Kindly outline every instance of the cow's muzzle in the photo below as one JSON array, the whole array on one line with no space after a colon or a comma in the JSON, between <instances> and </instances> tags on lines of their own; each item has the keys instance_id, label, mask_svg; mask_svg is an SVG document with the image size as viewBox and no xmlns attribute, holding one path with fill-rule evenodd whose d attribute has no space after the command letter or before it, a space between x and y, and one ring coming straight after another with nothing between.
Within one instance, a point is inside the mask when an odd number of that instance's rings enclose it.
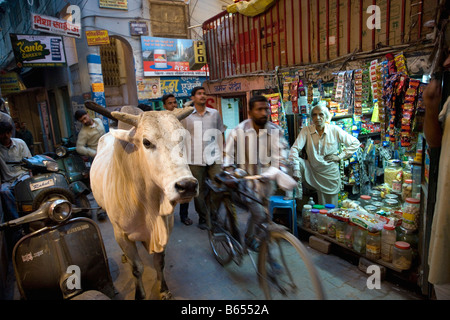
<instances>
[{"instance_id":1,"label":"cow's muzzle","mask_svg":"<svg viewBox=\"0 0 450 320\"><path fill-rule=\"evenodd\" d=\"M175 183L175 189L179 195L181 199L187 198L191 198L195 196L197 196L198 190L198 181L194 178L184 178Z\"/></svg>"}]
</instances>

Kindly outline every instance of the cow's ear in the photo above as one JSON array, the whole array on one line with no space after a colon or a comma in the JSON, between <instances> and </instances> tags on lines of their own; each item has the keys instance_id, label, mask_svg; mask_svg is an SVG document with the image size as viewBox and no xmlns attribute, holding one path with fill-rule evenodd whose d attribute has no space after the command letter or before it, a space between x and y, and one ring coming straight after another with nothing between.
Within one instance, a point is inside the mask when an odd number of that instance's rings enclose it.
<instances>
[{"instance_id":1,"label":"cow's ear","mask_svg":"<svg viewBox=\"0 0 450 320\"><path fill-rule=\"evenodd\" d=\"M118 129L110 129L110 133L117 139L123 141L135 144L136 141L134 133L135 133L135 129L128 130Z\"/></svg>"}]
</instances>

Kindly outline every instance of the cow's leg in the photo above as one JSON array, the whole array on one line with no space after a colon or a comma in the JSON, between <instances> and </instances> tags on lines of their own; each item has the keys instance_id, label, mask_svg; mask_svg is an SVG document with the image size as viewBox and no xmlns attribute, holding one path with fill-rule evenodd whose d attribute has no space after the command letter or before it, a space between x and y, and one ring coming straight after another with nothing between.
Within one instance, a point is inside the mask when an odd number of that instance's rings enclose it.
<instances>
[{"instance_id":1,"label":"cow's leg","mask_svg":"<svg viewBox=\"0 0 450 320\"><path fill-rule=\"evenodd\" d=\"M164 275L165 257L165 251L158 253L154 253L153 262L154 260L154 266L156 270L157 274L157 279L161 281L160 296L162 300L168 300L172 299L172 295L168 288Z\"/></svg>"},{"instance_id":2,"label":"cow's leg","mask_svg":"<svg viewBox=\"0 0 450 320\"><path fill-rule=\"evenodd\" d=\"M136 285L135 293L135 300L141 300L145 299L146 295L142 279L142 275L144 270L144 266L139 256L135 242L129 240L127 236L123 232L119 231L116 232L116 228L114 228L114 232L117 243L118 243L132 267L132 272L135 279L135 287Z\"/></svg>"}]
</instances>

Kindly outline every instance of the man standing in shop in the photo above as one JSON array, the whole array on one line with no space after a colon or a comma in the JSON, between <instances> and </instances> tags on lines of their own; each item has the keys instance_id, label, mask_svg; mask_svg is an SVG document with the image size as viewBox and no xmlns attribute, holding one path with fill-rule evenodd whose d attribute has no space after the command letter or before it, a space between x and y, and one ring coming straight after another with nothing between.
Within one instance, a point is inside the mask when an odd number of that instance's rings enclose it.
<instances>
[{"instance_id":1,"label":"man standing in shop","mask_svg":"<svg viewBox=\"0 0 450 320\"><path fill-rule=\"evenodd\" d=\"M88 113L84 110L77 110L74 115L76 120L80 122L83 125L79 133L76 145L76 149L79 154L85 155L93 158L96 155L98 142L101 136L105 134L105 129L103 125L102 120L98 118L91 119Z\"/></svg>"},{"instance_id":2,"label":"man standing in shop","mask_svg":"<svg viewBox=\"0 0 450 320\"><path fill-rule=\"evenodd\" d=\"M294 144L291 149L289 157L293 163L294 167L293 177L298 181L305 183L307 188L316 190L318 194L318 202L321 204L333 204L337 207L341 181L340 179L339 162L344 159L349 158L353 153L357 151L360 145L359 140L346 132L336 125L330 125L331 115L327 107L318 105L311 110L311 120L313 124L303 128L300 132ZM308 159L302 159L300 155L304 147ZM342 152L338 154L339 144L343 144L344 148Z\"/></svg>"},{"instance_id":3,"label":"man standing in shop","mask_svg":"<svg viewBox=\"0 0 450 320\"><path fill-rule=\"evenodd\" d=\"M215 175L221 171L221 165L223 145L223 133L225 129L223 123L222 119L218 111L214 109L206 107L207 96L204 87L194 87L191 92L191 98L195 110L187 117L181 121L181 122L190 135L190 141L187 141L187 153L189 166L192 173L199 183L199 195L194 200L195 208L199 216L199 222L198 227L205 230L208 226L207 219L209 219L211 210L215 211L215 200L213 195L210 203L206 203L205 198L207 189L205 181L207 177L213 179Z\"/></svg>"},{"instance_id":4,"label":"man standing in shop","mask_svg":"<svg viewBox=\"0 0 450 320\"><path fill-rule=\"evenodd\" d=\"M193 222L188 216L189 203L181 203L179 207L180 218L181 222L188 226L192 224ZM167 94L162 97L162 101L165 109L169 111L173 111L177 106L177 102L175 96L172 94Z\"/></svg>"},{"instance_id":5,"label":"man standing in shop","mask_svg":"<svg viewBox=\"0 0 450 320\"><path fill-rule=\"evenodd\" d=\"M424 126L424 132L427 143L430 148L441 148L437 181L437 185L436 200L431 230L428 263L430 268L429 270L428 281L433 284L437 300L450 300L450 199L449 195L450 191L450 98L449 96L440 112L439 109L441 102L441 82L437 80L432 80L427 86L423 94L424 104L426 108ZM450 55L443 64L447 70L450 66Z\"/></svg>"}]
</instances>

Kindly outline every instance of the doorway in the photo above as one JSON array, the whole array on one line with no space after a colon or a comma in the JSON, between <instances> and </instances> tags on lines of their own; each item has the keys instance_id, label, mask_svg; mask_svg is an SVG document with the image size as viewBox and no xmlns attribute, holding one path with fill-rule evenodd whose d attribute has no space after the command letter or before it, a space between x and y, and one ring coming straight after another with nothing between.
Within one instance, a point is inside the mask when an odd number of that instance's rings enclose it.
<instances>
[{"instance_id":1,"label":"doorway","mask_svg":"<svg viewBox=\"0 0 450 320\"><path fill-rule=\"evenodd\" d=\"M105 92L106 106L116 109L125 105L132 105L137 106L138 102L137 95L137 89L135 71L134 73L135 65L131 45L125 40L117 36L110 36L110 45L102 45L100 48L100 53Z\"/></svg>"},{"instance_id":2,"label":"doorway","mask_svg":"<svg viewBox=\"0 0 450 320\"><path fill-rule=\"evenodd\" d=\"M247 118L247 111L246 104L246 100L245 96L238 96L234 97L221 97L221 106L223 122L226 127L225 134L225 139L227 139L229 132L237 126L242 121Z\"/></svg>"}]
</instances>

